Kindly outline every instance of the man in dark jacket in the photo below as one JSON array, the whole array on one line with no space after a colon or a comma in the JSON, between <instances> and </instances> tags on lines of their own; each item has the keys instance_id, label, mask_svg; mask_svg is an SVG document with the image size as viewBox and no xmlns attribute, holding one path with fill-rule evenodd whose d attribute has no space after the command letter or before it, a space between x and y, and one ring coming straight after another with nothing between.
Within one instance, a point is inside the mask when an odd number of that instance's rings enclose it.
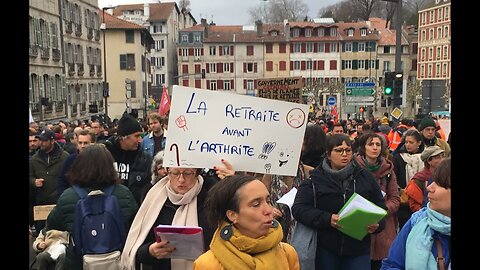
<instances>
[{"instance_id":1,"label":"man in dark jacket","mask_svg":"<svg viewBox=\"0 0 480 270\"><path fill-rule=\"evenodd\" d=\"M105 142L106 147L111 153L115 160L115 165L122 181L124 185L128 187L133 194L139 206L141 203L141 199L145 189L151 181L150 168L152 161L152 156L144 151L140 146L142 141L142 130L141 126L135 118L128 114L124 114L118 123L117 135L110 138Z\"/></svg>"}]
</instances>

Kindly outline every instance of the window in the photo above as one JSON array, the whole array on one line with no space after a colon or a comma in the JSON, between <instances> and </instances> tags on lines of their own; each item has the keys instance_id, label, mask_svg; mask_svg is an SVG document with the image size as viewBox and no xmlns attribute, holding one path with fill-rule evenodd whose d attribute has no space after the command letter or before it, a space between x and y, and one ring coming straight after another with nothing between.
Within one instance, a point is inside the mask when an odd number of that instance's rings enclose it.
<instances>
[{"instance_id":1,"label":"window","mask_svg":"<svg viewBox=\"0 0 480 270\"><path fill-rule=\"evenodd\" d=\"M165 74L156 74L155 77L156 81L156 85L161 85L166 83L165 80Z\"/></svg>"},{"instance_id":2,"label":"window","mask_svg":"<svg viewBox=\"0 0 480 270\"><path fill-rule=\"evenodd\" d=\"M344 64L345 62L345 69L352 69L352 60L345 60Z\"/></svg>"},{"instance_id":3,"label":"window","mask_svg":"<svg viewBox=\"0 0 480 270\"><path fill-rule=\"evenodd\" d=\"M224 84L223 87L224 85L223 89L226 90L231 90L231 86L230 82L231 84L230 80L224 80Z\"/></svg>"},{"instance_id":4,"label":"window","mask_svg":"<svg viewBox=\"0 0 480 270\"><path fill-rule=\"evenodd\" d=\"M230 55L230 46L223 46L223 55Z\"/></svg>"},{"instance_id":5,"label":"window","mask_svg":"<svg viewBox=\"0 0 480 270\"><path fill-rule=\"evenodd\" d=\"M443 28L439 27L437 29L437 35L436 39L438 39L442 38L442 29Z\"/></svg>"},{"instance_id":6,"label":"window","mask_svg":"<svg viewBox=\"0 0 480 270\"><path fill-rule=\"evenodd\" d=\"M217 90L217 81L215 80L211 80L210 83L210 90Z\"/></svg>"},{"instance_id":7,"label":"window","mask_svg":"<svg viewBox=\"0 0 480 270\"><path fill-rule=\"evenodd\" d=\"M330 60L330 70L337 70L337 61L335 60Z\"/></svg>"},{"instance_id":8,"label":"window","mask_svg":"<svg viewBox=\"0 0 480 270\"><path fill-rule=\"evenodd\" d=\"M361 52L365 52L365 43L363 42L359 42L358 45L358 51Z\"/></svg>"},{"instance_id":9,"label":"window","mask_svg":"<svg viewBox=\"0 0 480 270\"><path fill-rule=\"evenodd\" d=\"M421 65L420 68L420 77L425 77L425 70L424 65Z\"/></svg>"},{"instance_id":10,"label":"window","mask_svg":"<svg viewBox=\"0 0 480 270\"><path fill-rule=\"evenodd\" d=\"M431 46L429 49L429 53L428 60L433 60L433 49Z\"/></svg>"},{"instance_id":11,"label":"window","mask_svg":"<svg viewBox=\"0 0 480 270\"><path fill-rule=\"evenodd\" d=\"M420 59L423 61L425 61L426 53L426 49L424 48L422 48L420 54Z\"/></svg>"},{"instance_id":12,"label":"window","mask_svg":"<svg viewBox=\"0 0 480 270\"><path fill-rule=\"evenodd\" d=\"M309 70L313 69L313 62L310 58L310 60L307 60L306 63L306 69Z\"/></svg>"},{"instance_id":13,"label":"window","mask_svg":"<svg viewBox=\"0 0 480 270\"><path fill-rule=\"evenodd\" d=\"M132 30L125 30L125 42L128 43L134 43L134 31Z\"/></svg>"},{"instance_id":14,"label":"window","mask_svg":"<svg viewBox=\"0 0 480 270\"><path fill-rule=\"evenodd\" d=\"M249 56L253 56L254 54L254 47L252 45L248 45L247 47L246 45L246 55Z\"/></svg>"},{"instance_id":15,"label":"window","mask_svg":"<svg viewBox=\"0 0 480 270\"><path fill-rule=\"evenodd\" d=\"M324 52L324 43L317 43L317 46L318 52Z\"/></svg>"},{"instance_id":16,"label":"window","mask_svg":"<svg viewBox=\"0 0 480 270\"><path fill-rule=\"evenodd\" d=\"M434 39L434 30L433 29L429 29L429 38L427 39L432 40Z\"/></svg>"},{"instance_id":17,"label":"window","mask_svg":"<svg viewBox=\"0 0 480 270\"><path fill-rule=\"evenodd\" d=\"M188 52L188 48L183 48L182 51L182 56L188 57L189 53Z\"/></svg>"},{"instance_id":18,"label":"window","mask_svg":"<svg viewBox=\"0 0 480 270\"><path fill-rule=\"evenodd\" d=\"M313 43L306 43L306 52L313 52Z\"/></svg>"},{"instance_id":19,"label":"window","mask_svg":"<svg viewBox=\"0 0 480 270\"><path fill-rule=\"evenodd\" d=\"M443 68L442 73L443 77L446 77L447 75L447 63L443 63Z\"/></svg>"},{"instance_id":20,"label":"window","mask_svg":"<svg viewBox=\"0 0 480 270\"><path fill-rule=\"evenodd\" d=\"M432 71L433 67L432 64L429 64L428 67L428 77L432 77Z\"/></svg>"},{"instance_id":21,"label":"window","mask_svg":"<svg viewBox=\"0 0 480 270\"><path fill-rule=\"evenodd\" d=\"M444 16L445 20L448 20L449 19L449 15L450 11L448 6L445 7L445 12Z\"/></svg>"},{"instance_id":22,"label":"window","mask_svg":"<svg viewBox=\"0 0 480 270\"><path fill-rule=\"evenodd\" d=\"M285 71L286 69L286 61L280 61L279 64L279 68L281 71Z\"/></svg>"},{"instance_id":23,"label":"window","mask_svg":"<svg viewBox=\"0 0 480 270\"><path fill-rule=\"evenodd\" d=\"M360 30L361 36L366 36L367 34L367 29L364 28Z\"/></svg>"},{"instance_id":24,"label":"window","mask_svg":"<svg viewBox=\"0 0 480 270\"><path fill-rule=\"evenodd\" d=\"M347 32L348 37L349 36L353 36L354 34L354 29L348 29Z\"/></svg>"},{"instance_id":25,"label":"window","mask_svg":"<svg viewBox=\"0 0 480 270\"><path fill-rule=\"evenodd\" d=\"M443 59L448 59L448 48L449 47L445 46L443 48Z\"/></svg>"},{"instance_id":26,"label":"window","mask_svg":"<svg viewBox=\"0 0 480 270\"><path fill-rule=\"evenodd\" d=\"M266 71L273 71L273 61L266 61Z\"/></svg>"},{"instance_id":27,"label":"window","mask_svg":"<svg viewBox=\"0 0 480 270\"><path fill-rule=\"evenodd\" d=\"M199 34L194 34L193 38L194 36L194 42L201 42L201 35Z\"/></svg>"},{"instance_id":28,"label":"window","mask_svg":"<svg viewBox=\"0 0 480 270\"><path fill-rule=\"evenodd\" d=\"M181 43L188 43L188 34L182 34L181 37Z\"/></svg>"},{"instance_id":29,"label":"window","mask_svg":"<svg viewBox=\"0 0 480 270\"><path fill-rule=\"evenodd\" d=\"M247 63L247 71L246 69L247 73L253 73L254 71L254 63Z\"/></svg>"},{"instance_id":30,"label":"window","mask_svg":"<svg viewBox=\"0 0 480 270\"><path fill-rule=\"evenodd\" d=\"M194 48L194 56L196 57L200 57L201 55L201 49L199 48Z\"/></svg>"},{"instance_id":31,"label":"window","mask_svg":"<svg viewBox=\"0 0 480 270\"><path fill-rule=\"evenodd\" d=\"M305 28L305 37L311 37L312 33L312 29L311 28L307 28L306 30Z\"/></svg>"},{"instance_id":32,"label":"window","mask_svg":"<svg viewBox=\"0 0 480 270\"><path fill-rule=\"evenodd\" d=\"M135 70L135 54L121 54L120 57L120 70Z\"/></svg>"},{"instance_id":33,"label":"window","mask_svg":"<svg viewBox=\"0 0 480 270\"><path fill-rule=\"evenodd\" d=\"M230 70L230 63L223 63L223 71L224 73L228 73L232 72Z\"/></svg>"},{"instance_id":34,"label":"window","mask_svg":"<svg viewBox=\"0 0 480 270\"><path fill-rule=\"evenodd\" d=\"M209 49L210 55L216 55L216 46L210 46Z\"/></svg>"},{"instance_id":35,"label":"window","mask_svg":"<svg viewBox=\"0 0 480 270\"><path fill-rule=\"evenodd\" d=\"M383 53L390 53L390 46L385 45L383 48Z\"/></svg>"},{"instance_id":36,"label":"window","mask_svg":"<svg viewBox=\"0 0 480 270\"><path fill-rule=\"evenodd\" d=\"M449 26L444 26L444 34L443 32L444 36L443 37L445 38L449 36Z\"/></svg>"},{"instance_id":37,"label":"window","mask_svg":"<svg viewBox=\"0 0 480 270\"><path fill-rule=\"evenodd\" d=\"M299 43L295 43L293 44L294 48L293 46L293 51L294 53L298 53L301 52L301 44Z\"/></svg>"},{"instance_id":38,"label":"window","mask_svg":"<svg viewBox=\"0 0 480 270\"><path fill-rule=\"evenodd\" d=\"M280 43L279 46L279 53L286 53L286 44L284 43Z\"/></svg>"},{"instance_id":39,"label":"window","mask_svg":"<svg viewBox=\"0 0 480 270\"><path fill-rule=\"evenodd\" d=\"M421 40L424 41L426 40L426 30L422 30L421 35Z\"/></svg>"},{"instance_id":40,"label":"window","mask_svg":"<svg viewBox=\"0 0 480 270\"><path fill-rule=\"evenodd\" d=\"M441 57L441 47L439 46L438 45L436 54L436 58L438 61Z\"/></svg>"},{"instance_id":41,"label":"window","mask_svg":"<svg viewBox=\"0 0 480 270\"><path fill-rule=\"evenodd\" d=\"M432 23L434 22L434 10L431 10L429 13L429 22Z\"/></svg>"},{"instance_id":42,"label":"window","mask_svg":"<svg viewBox=\"0 0 480 270\"><path fill-rule=\"evenodd\" d=\"M338 48L337 43L330 43L330 52L338 52Z\"/></svg>"},{"instance_id":43,"label":"window","mask_svg":"<svg viewBox=\"0 0 480 270\"><path fill-rule=\"evenodd\" d=\"M278 34L278 32L277 31L273 31L269 34L272 36L277 36Z\"/></svg>"},{"instance_id":44,"label":"window","mask_svg":"<svg viewBox=\"0 0 480 270\"><path fill-rule=\"evenodd\" d=\"M352 44L351 42L347 42L346 44L345 42L345 52L352 52Z\"/></svg>"},{"instance_id":45,"label":"window","mask_svg":"<svg viewBox=\"0 0 480 270\"><path fill-rule=\"evenodd\" d=\"M300 70L300 61L294 61L294 68L292 69L296 70Z\"/></svg>"},{"instance_id":46,"label":"window","mask_svg":"<svg viewBox=\"0 0 480 270\"><path fill-rule=\"evenodd\" d=\"M155 24L154 26L153 24L153 32L156 33L161 33L162 31L162 26L160 23L159 25Z\"/></svg>"},{"instance_id":47,"label":"window","mask_svg":"<svg viewBox=\"0 0 480 270\"><path fill-rule=\"evenodd\" d=\"M437 21L442 21L443 19L443 9L441 8L437 10Z\"/></svg>"},{"instance_id":48,"label":"window","mask_svg":"<svg viewBox=\"0 0 480 270\"><path fill-rule=\"evenodd\" d=\"M384 72L388 72L391 71L390 66L391 66L391 62L389 61L384 61L383 64L383 68Z\"/></svg>"},{"instance_id":49,"label":"window","mask_svg":"<svg viewBox=\"0 0 480 270\"><path fill-rule=\"evenodd\" d=\"M164 40L156 40L155 43L155 47L156 51L160 51L160 50L164 49Z\"/></svg>"},{"instance_id":50,"label":"window","mask_svg":"<svg viewBox=\"0 0 480 270\"><path fill-rule=\"evenodd\" d=\"M318 30L318 35L319 37L323 37L324 35L324 28L318 28L317 32Z\"/></svg>"},{"instance_id":51,"label":"window","mask_svg":"<svg viewBox=\"0 0 480 270\"><path fill-rule=\"evenodd\" d=\"M299 28L295 28L293 29L292 30L292 37L298 37L300 32L300 29Z\"/></svg>"},{"instance_id":52,"label":"window","mask_svg":"<svg viewBox=\"0 0 480 270\"><path fill-rule=\"evenodd\" d=\"M426 13L425 12L421 14L421 25L424 25L426 22Z\"/></svg>"},{"instance_id":53,"label":"window","mask_svg":"<svg viewBox=\"0 0 480 270\"><path fill-rule=\"evenodd\" d=\"M214 73L218 72L216 70L216 65L217 67L216 63L209 63L209 71L210 73Z\"/></svg>"},{"instance_id":54,"label":"window","mask_svg":"<svg viewBox=\"0 0 480 270\"><path fill-rule=\"evenodd\" d=\"M358 60L358 69L365 69L365 65L366 67L365 62L365 61L369 61L367 60Z\"/></svg>"},{"instance_id":55,"label":"window","mask_svg":"<svg viewBox=\"0 0 480 270\"><path fill-rule=\"evenodd\" d=\"M266 47L266 53L273 53L273 44L270 43L265 45Z\"/></svg>"},{"instance_id":56,"label":"window","mask_svg":"<svg viewBox=\"0 0 480 270\"><path fill-rule=\"evenodd\" d=\"M337 36L337 29L335 28L330 28L330 36L334 37Z\"/></svg>"},{"instance_id":57,"label":"window","mask_svg":"<svg viewBox=\"0 0 480 270\"><path fill-rule=\"evenodd\" d=\"M254 81L252 80L247 80L247 90L254 90Z\"/></svg>"}]
</instances>

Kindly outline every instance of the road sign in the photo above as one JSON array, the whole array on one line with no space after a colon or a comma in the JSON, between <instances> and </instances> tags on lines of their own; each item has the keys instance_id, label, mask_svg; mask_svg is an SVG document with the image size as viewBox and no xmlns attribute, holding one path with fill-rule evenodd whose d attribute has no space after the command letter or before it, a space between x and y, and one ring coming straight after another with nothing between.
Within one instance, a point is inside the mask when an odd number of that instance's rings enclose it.
<instances>
[{"instance_id":1,"label":"road sign","mask_svg":"<svg viewBox=\"0 0 480 270\"><path fill-rule=\"evenodd\" d=\"M348 88L370 88L375 87L375 83L373 82L368 82L364 83L345 83L345 87Z\"/></svg>"},{"instance_id":2,"label":"road sign","mask_svg":"<svg viewBox=\"0 0 480 270\"><path fill-rule=\"evenodd\" d=\"M403 111L397 107L395 107L391 113L391 115L397 119L398 120L403 113Z\"/></svg>"},{"instance_id":3,"label":"road sign","mask_svg":"<svg viewBox=\"0 0 480 270\"><path fill-rule=\"evenodd\" d=\"M347 87L346 90L346 95L349 96L372 96L376 93L375 89L371 88L353 88Z\"/></svg>"},{"instance_id":4,"label":"road sign","mask_svg":"<svg viewBox=\"0 0 480 270\"><path fill-rule=\"evenodd\" d=\"M336 98L333 96L332 96L328 98L328 105L333 106L336 104Z\"/></svg>"},{"instance_id":5,"label":"road sign","mask_svg":"<svg viewBox=\"0 0 480 270\"><path fill-rule=\"evenodd\" d=\"M372 102L376 99L375 98L374 96L346 96L345 102L346 101L348 103L368 102Z\"/></svg>"}]
</instances>

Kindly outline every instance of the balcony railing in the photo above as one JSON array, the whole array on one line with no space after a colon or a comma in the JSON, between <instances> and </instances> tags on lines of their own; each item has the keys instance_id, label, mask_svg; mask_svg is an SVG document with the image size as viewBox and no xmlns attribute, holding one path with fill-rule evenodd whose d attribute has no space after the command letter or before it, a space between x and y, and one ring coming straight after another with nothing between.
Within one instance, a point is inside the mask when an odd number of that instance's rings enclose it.
<instances>
[{"instance_id":1,"label":"balcony railing","mask_svg":"<svg viewBox=\"0 0 480 270\"><path fill-rule=\"evenodd\" d=\"M65 31L67 34L71 34L73 31L72 22L68 22L68 20L65 24Z\"/></svg>"},{"instance_id":2,"label":"balcony railing","mask_svg":"<svg viewBox=\"0 0 480 270\"><path fill-rule=\"evenodd\" d=\"M96 76L95 75L95 65L89 65L89 75L92 77Z\"/></svg>"},{"instance_id":3,"label":"balcony railing","mask_svg":"<svg viewBox=\"0 0 480 270\"><path fill-rule=\"evenodd\" d=\"M77 70L78 76L83 76L84 74L84 64L82 63L77 63Z\"/></svg>"},{"instance_id":4,"label":"balcony railing","mask_svg":"<svg viewBox=\"0 0 480 270\"><path fill-rule=\"evenodd\" d=\"M75 73L75 64L73 63L68 63L68 74L69 76L73 76Z\"/></svg>"},{"instance_id":5,"label":"balcony railing","mask_svg":"<svg viewBox=\"0 0 480 270\"><path fill-rule=\"evenodd\" d=\"M52 49L52 59L55 61L60 61L61 59L61 54L59 49Z\"/></svg>"},{"instance_id":6,"label":"balcony railing","mask_svg":"<svg viewBox=\"0 0 480 270\"><path fill-rule=\"evenodd\" d=\"M87 36L88 40L91 40L93 38L94 34L93 33L93 29L92 28L88 28Z\"/></svg>"},{"instance_id":7,"label":"balcony railing","mask_svg":"<svg viewBox=\"0 0 480 270\"><path fill-rule=\"evenodd\" d=\"M72 109L71 110L72 114L75 114L76 115L78 111L77 106L77 104L72 104L71 107Z\"/></svg>"},{"instance_id":8,"label":"balcony railing","mask_svg":"<svg viewBox=\"0 0 480 270\"><path fill-rule=\"evenodd\" d=\"M40 111L40 106L38 102L34 102L36 103L30 103L30 105L32 113L39 113Z\"/></svg>"},{"instance_id":9,"label":"balcony railing","mask_svg":"<svg viewBox=\"0 0 480 270\"><path fill-rule=\"evenodd\" d=\"M79 24L77 25L76 25L75 30L75 34L78 38L79 37L82 35L82 26L83 25Z\"/></svg>"},{"instance_id":10,"label":"balcony railing","mask_svg":"<svg viewBox=\"0 0 480 270\"><path fill-rule=\"evenodd\" d=\"M41 51L41 58L45 60L48 60L50 57L50 49L48 48L43 48L39 51Z\"/></svg>"},{"instance_id":11,"label":"balcony railing","mask_svg":"<svg viewBox=\"0 0 480 270\"><path fill-rule=\"evenodd\" d=\"M31 45L29 48L29 56L33 58L36 58L38 55L38 47L35 45Z\"/></svg>"}]
</instances>

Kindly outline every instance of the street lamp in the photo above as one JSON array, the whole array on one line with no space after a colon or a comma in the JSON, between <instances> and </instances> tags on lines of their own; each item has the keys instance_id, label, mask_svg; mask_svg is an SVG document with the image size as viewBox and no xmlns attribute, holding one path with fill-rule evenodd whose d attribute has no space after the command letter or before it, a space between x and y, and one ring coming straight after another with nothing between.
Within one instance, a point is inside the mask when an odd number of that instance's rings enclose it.
<instances>
[{"instance_id":1,"label":"street lamp","mask_svg":"<svg viewBox=\"0 0 480 270\"><path fill-rule=\"evenodd\" d=\"M108 106L109 88L107 80L106 56L106 37L105 39L106 33L106 29L105 14L106 10L113 9L117 6L111 6L109 7L103 7L102 10L102 23L100 27L103 31L103 52L104 68L103 66L104 72L103 93L104 100L105 114L105 119L108 123L109 122L108 111Z\"/></svg>"}]
</instances>

